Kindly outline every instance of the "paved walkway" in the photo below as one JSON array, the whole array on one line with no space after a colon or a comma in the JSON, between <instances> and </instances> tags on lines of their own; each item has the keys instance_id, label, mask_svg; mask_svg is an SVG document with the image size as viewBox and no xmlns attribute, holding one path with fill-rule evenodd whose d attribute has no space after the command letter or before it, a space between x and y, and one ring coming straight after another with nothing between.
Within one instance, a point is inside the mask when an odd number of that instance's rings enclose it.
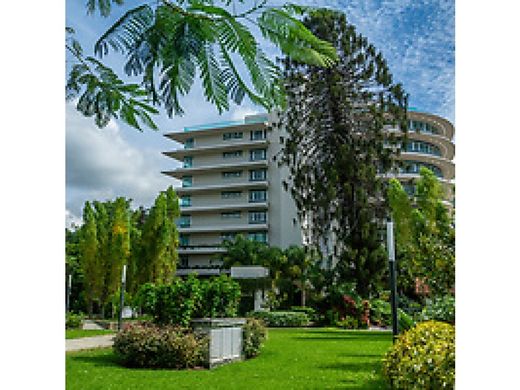
<instances>
[{"instance_id":1,"label":"paved walkway","mask_svg":"<svg viewBox=\"0 0 520 390\"><path fill-rule=\"evenodd\" d=\"M91 320L85 320L83 324L83 329L86 330L100 330L104 329L103 327L99 325L95 322Z\"/></svg>"},{"instance_id":2,"label":"paved walkway","mask_svg":"<svg viewBox=\"0 0 520 390\"><path fill-rule=\"evenodd\" d=\"M105 335L72 339L66 339L66 351L78 351L80 350L112 346L113 342L114 334Z\"/></svg>"}]
</instances>

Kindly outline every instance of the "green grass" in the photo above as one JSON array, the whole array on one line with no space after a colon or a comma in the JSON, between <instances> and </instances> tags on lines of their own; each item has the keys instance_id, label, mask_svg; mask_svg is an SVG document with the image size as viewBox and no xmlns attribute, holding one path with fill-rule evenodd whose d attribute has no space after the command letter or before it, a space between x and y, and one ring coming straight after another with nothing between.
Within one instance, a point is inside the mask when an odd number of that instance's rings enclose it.
<instances>
[{"instance_id":1,"label":"green grass","mask_svg":"<svg viewBox=\"0 0 520 390\"><path fill-rule=\"evenodd\" d=\"M187 370L183 371L138 369L129 369L119 366L111 349L105 349L68 353L66 357L66 389L229 389L386 389L381 373L381 358L391 345L391 334L387 332L363 331L351 331L335 329L313 328L310 329L269 329L269 338L261 354L256 358L219 367L213 370Z\"/></svg>"},{"instance_id":2,"label":"green grass","mask_svg":"<svg viewBox=\"0 0 520 390\"><path fill-rule=\"evenodd\" d=\"M72 329L67 329L66 332L66 339L74 339L78 338L95 336L109 334L115 333L114 331L110 330L94 330Z\"/></svg>"}]
</instances>

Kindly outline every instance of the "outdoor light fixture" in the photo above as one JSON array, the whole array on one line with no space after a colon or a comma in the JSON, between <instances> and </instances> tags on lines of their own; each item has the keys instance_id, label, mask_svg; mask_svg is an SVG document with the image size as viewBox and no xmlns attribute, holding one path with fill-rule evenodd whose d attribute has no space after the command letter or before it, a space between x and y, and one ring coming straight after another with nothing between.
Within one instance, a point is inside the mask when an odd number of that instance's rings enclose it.
<instances>
[{"instance_id":1,"label":"outdoor light fixture","mask_svg":"<svg viewBox=\"0 0 520 390\"><path fill-rule=\"evenodd\" d=\"M394 225L390 217L387 222L387 247L389 264L390 274L391 303L392 315L392 329L394 343L398 333L398 325L397 302L396 280L395 257L395 248L394 229Z\"/></svg>"}]
</instances>

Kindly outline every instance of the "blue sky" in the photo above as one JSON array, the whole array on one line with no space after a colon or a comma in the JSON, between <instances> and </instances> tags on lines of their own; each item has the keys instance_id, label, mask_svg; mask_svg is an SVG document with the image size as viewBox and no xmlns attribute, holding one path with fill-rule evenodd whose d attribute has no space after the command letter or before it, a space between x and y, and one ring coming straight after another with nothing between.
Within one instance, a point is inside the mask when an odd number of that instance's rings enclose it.
<instances>
[{"instance_id":1,"label":"blue sky","mask_svg":"<svg viewBox=\"0 0 520 390\"><path fill-rule=\"evenodd\" d=\"M86 200L102 200L123 196L133 199L135 208L139 205L149 206L159 191L174 183L172 179L162 175L160 171L175 168L174 161L162 155L162 151L175 149L178 145L164 137L163 133L180 130L183 126L233 119L241 119L244 115L264 111L247 101L240 106L232 106L229 112L219 115L215 108L204 100L201 85L197 83L190 94L182 101L186 116L170 119L164 114L157 118L159 132L147 131L141 133L117 121L113 121L103 130L96 129L92 119L81 117L69 102L66 109L66 223L80 221L82 206ZM340 9L347 15L347 19L381 51L387 60L395 80L402 83L410 96L410 107L440 115L454 122L455 72L455 6L453 0L373 0L351 1L301 1L297 3ZM76 35L87 54L91 54L94 42L125 10L143 1L130 1L123 7L115 7L111 17L105 18L85 14L84 0L67 0L66 24L76 30ZM110 55L103 61L117 70L122 70L123 59L117 55ZM271 47L265 47L267 53L275 55ZM282 3L270 0L270 4Z\"/></svg>"}]
</instances>

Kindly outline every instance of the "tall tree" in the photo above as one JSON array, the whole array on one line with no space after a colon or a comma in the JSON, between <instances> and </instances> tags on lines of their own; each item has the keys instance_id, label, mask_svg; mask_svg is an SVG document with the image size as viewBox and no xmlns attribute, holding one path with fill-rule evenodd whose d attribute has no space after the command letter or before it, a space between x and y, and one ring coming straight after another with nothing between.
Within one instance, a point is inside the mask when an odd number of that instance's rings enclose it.
<instances>
[{"instance_id":1,"label":"tall tree","mask_svg":"<svg viewBox=\"0 0 520 390\"><path fill-rule=\"evenodd\" d=\"M441 183L437 179L433 172L423 167L420 171L420 178L416 184L416 192L414 198L410 199L401 185L397 180L391 179L388 190L388 198L396 228L396 235L399 272L401 279L401 284L410 291L414 288L413 284L417 278L424 280L434 295L450 293L454 287L455 279L455 243L454 212L449 210L444 204L444 195Z\"/></svg>"},{"instance_id":2,"label":"tall tree","mask_svg":"<svg viewBox=\"0 0 520 390\"><path fill-rule=\"evenodd\" d=\"M160 193L157 197L144 224L141 243L142 247L140 261L138 265L139 273L139 280L140 284L150 282L166 283L174 276L178 259L177 247L179 243L178 238L178 232L176 227L175 220L180 214L179 202L176 194L171 186L165 191Z\"/></svg>"},{"instance_id":3,"label":"tall tree","mask_svg":"<svg viewBox=\"0 0 520 390\"><path fill-rule=\"evenodd\" d=\"M83 211L83 219L84 223L81 229L81 233L79 245L79 256L84 275L84 281L85 295L87 303L87 309L90 317L93 312L93 302L100 296L102 288L102 270L100 266L98 252L99 247L97 235L97 226L95 213L89 201L86 201Z\"/></svg>"},{"instance_id":4,"label":"tall tree","mask_svg":"<svg viewBox=\"0 0 520 390\"><path fill-rule=\"evenodd\" d=\"M285 130L288 135L282 153L281 163L289 165L291 176L286 188L290 187L303 223L310 223L311 239L314 246L319 247L332 244L337 262L337 278L356 282L359 293L366 296L373 292L382 280L385 268L384 252L381 246L378 223L386 214L382 181L379 175L392 167L394 150L391 146L399 141L395 133L386 136L385 126L398 126L406 132L406 115L407 97L400 84L395 84L383 55L347 22L344 14L330 10L316 10L304 19L304 23L317 37L331 41L339 56L339 61L332 67L322 68L289 59L284 60L288 108L280 117L279 127Z\"/></svg>"},{"instance_id":5,"label":"tall tree","mask_svg":"<svg viewBox=\"0 0 520 390\"><path fill-rule=\"evenodd\" d=\"M280 71L276 64L264 53L250 28L258 28L263 37L293 59L318 66L330 66L338 59L334 49L328 42L314 36L298 19L308 8L290 4L279 7L267 6L267 0L263 0L249 4L243 0L236 1L224 0L164 0L150 3L146 2L128 10L99 38L94 47L96 58L84 56L80 43L71 37L66 45L76 63L71 66L67 83L67 99L79 98L77 109L86 116L94 116L98 126L103 127L113 118L120 118L131 126L140 129L143 125L157 129L150 115L159 112L152 106L163 106L169 116L183 113L179 97L189 93L197 75L202 81L204 96L221 112L228 110L230 100L240 105L246 95L254 103L270 109L284 106L284 93L280 81ZM127 84L111 69L99 61L110 51L119 52L127 58L123 69L127 76L140 76L141 84ZM106 18L112 11L111 1L87 1L87 11L92 14L97 10ZM246 69L245 75L239 71L241 65ZM116 0L115 4L122 5L123 1ZM70 27L67 32L74 33Z\"/></svg>"}]
</instances>

